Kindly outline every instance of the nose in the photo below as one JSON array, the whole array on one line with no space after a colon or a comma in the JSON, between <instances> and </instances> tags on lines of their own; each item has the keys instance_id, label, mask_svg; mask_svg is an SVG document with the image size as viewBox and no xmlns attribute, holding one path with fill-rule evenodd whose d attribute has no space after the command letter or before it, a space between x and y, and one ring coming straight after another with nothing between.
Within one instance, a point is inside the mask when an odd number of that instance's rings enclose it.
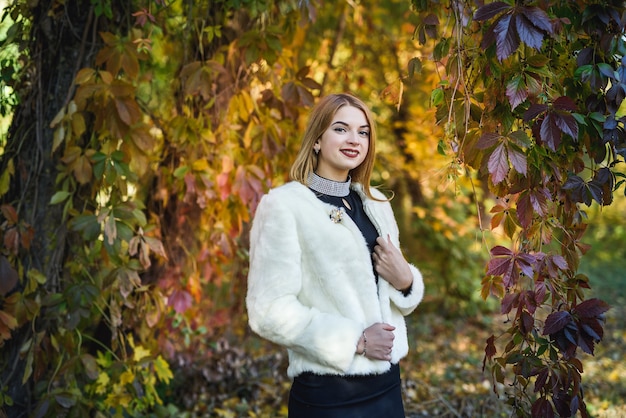
<instances>
[{"instance_id":1,"label":"nose","mask_svg":"<svg viewBox=\"0 0 626 418\"><path fill-rule=\"evenodd\" d=\"M359 138L358 132L352 131L350 131L350 134L348 138L348 142L351 144L359 144L360 141Z\"/></svg>"}]
</instances>

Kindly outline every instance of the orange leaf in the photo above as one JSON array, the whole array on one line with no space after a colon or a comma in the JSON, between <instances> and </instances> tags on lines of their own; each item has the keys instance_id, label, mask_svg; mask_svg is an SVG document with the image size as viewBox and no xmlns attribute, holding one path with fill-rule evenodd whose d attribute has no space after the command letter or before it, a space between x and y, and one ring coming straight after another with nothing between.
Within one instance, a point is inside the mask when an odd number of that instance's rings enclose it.
<instances>
[{"instance_id":1,"label":"orange leaf","mask_svg":"<svg viewBox=\"0 0 626 418\"><path fill-rule=\"evenodd\" d=\"M5 233L4 238L4 246L9 250L11 254L17 255L19 248L19 234L16 227L13 227L8 229Z\"/></svg>"},{"instance_id":2,"label":"orange leaf","mask_svg":"<svg viewBox=\"0 0 626 418\"><path fill-rule=\"evenodd\" d=\"M75 83L79 85L84 84L90 82L94 82L97 73L95 69L91 68L82 68L77 74L75 78Z\"/></svg>"},{"instance_id":3,"label":"orange leaf","mask_svg":"<svg viewBox=\"0 0 626 418\"><path fill-rule=\"evenodd\" d=\"M77 160L79 159L82 153L82 149L80 147L76 146L66 147L63 157L61 159L62 162L67 165L70 166Z\"/></svg>"},{"instance_id":4,"label":"orange leaf","mask_svg":"<svg viewBox=\"0 0 626 418\"><path fill-rule=\"evenodd\" d=\"M202 290L200 282L198 273L196 272L190 276L187 285L187 289L192 296L196 301L196 302L200 302L202 295Z\"/></svg>"},{"instance_id":5,"label":"orange leaf","mask_svg":"<svg viewBox=\"0 0 626 418\"><path fill-rule=\"evenodd\" d=\"M81 155L77 160L74 165L74 175L78 182L83 185L88 183L92 180L93 174L92 166L90 160L86 155Z\"/></svg>"},{"instance_id":6,"label":"orange leaf","mask_svg":"<svg viewBox=\"0 0 626 418\"><path fill-rule=\"evenodd\" d=\"M121 65L123 69L129 77L133 79L136 78L139 72L139 60L138 62L136 47L131 43L125 43L123 52L121 55Z\"/></svg>"},{"instance_id":7,"label":"orange leaf","mask_svg":"<svg viewBox=\"0 0 626 418\"><path fill-rule=\"evenodd\" d=\"M11 331L17 327L17 321L15 317L4 311L0 309L0 343L6 340L9 340L11 336Z\"/></svg>"},{"instance_id":8,"label":"orange leaf","mask_svg":"<svg viewBox=\"0 0 626 418\"><path fill-rule=\"evenodd\" d=\"M18 218L17 213L13 206L6 204L4 204L0 206L0 210L5 218L8 222L8 223L13 225L17 223L18 222Z\"/></svg>"},{"instance_id":9,"label":"orange leaf","mask_svg":"<svg viewBox=\"0 0 626 418\"><path fill-rule=\"evenodd\" d=\"M130 126L139 121L141 116L141 112L138 106L135 101L129 98L125 98L121 99L117 98L119 99L115 99L115 106L118 113L119 117L125 124Z\"/></svg>"},{"instance_id":10,"label":"orange leaf","mask_svg":"<svg viewBox=\"0 0 626 418\"><path fill-rule=\"evenodd\" d=\"M140 127L132 130L130 138L135 145L142 151L147 152L152 150L155 146L155 140L153 136L149 131L147 127Z\"/></svg>"}]
</instances>

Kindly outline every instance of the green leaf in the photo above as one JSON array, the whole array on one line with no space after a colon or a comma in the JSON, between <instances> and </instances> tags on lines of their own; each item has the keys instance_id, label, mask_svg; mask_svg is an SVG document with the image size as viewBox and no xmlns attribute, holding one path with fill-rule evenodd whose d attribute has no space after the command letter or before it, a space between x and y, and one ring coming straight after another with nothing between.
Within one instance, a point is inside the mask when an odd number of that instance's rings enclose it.
<instances>
[{"instance_id":1,"label":"green leaf","mask_svg":"<svg viewBox=\"0 0 626 418\"><path fill-rule=\"evenodd\" d=\"M70 195L71 197L71 193L67 191L57 191L52 197L50 201L50 204L55 205L53 204L58 204L64 202Z\"/></svg>"},{"instance_id":2,"label":"green leaf","mask_svg":"<svg viewBox=\"0 0 626 418\"><path fill-rule=\"evenodd\" d=\"M421 73L422 69L422 63L420 59L416 57L415 57L410 60L409 61L408 66L409 74L409 78L412 79L417 72L417 74Z\"/></svg>"},{"instance_id":3,"label":"green leaf","mask_svg":"<svg viewBox=\"0 0 626 418\"><path fill-rule=\"evenodd\" d=\"M431 101L432 105L436 107L442 104L444 100L444 93L443 89L439 88L432 90L431 97Z\"/></svg>"},{"instance_id":4,"label":"green leaf","mask_svg":"<svg viewBox=\"0 0 626 418\"><path fill-rule=\"evenodd\" d=\"M184 165L176 168L173 173L174 177L178 179L182 179L185 175L190 170L189 166Z\"/></svg>"}]
</instances>

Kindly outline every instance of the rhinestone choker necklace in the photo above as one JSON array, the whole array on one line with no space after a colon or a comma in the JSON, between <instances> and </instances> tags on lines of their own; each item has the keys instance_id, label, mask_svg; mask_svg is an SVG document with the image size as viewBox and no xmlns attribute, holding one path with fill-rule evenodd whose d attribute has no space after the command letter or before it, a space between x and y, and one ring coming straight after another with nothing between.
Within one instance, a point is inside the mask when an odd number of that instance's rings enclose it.
<instances>
[{"instance_id":1,"label":"rhinestone choker necklace","mask_svg":"<svg viewBox=\"0 0 626 418\"><path fill-rule=\"evenodd\" d=\"M320 176L313 172L308 176L308 187L316 192L331 196L338 197L344 197L348 195L350 191L351 178L349 176L347 182L339 182L327 179Z\"/></svg>"}]
</instances>

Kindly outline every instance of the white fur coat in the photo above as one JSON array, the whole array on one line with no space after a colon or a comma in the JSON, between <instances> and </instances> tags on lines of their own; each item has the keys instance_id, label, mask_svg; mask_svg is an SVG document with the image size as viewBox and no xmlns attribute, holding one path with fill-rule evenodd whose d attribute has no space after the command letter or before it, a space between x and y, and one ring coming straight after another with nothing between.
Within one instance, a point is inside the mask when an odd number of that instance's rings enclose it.
<instances>
[{"instance_id":1,"label":"white fur coat","mask_svg":"<svg viewBox=\"0 0 626 418\"><path fill-rule=\"evenodd\" d=\"M414 278L411 292L406 296L384 280L375 281L370 255L365 239L356 225L346 213L337 224L329 217L335 207L321 201L305 186L297 182L291 182L272 190L263 197L258 207L251 230L250 265L246 300L250 326L257 334L288 349L289 357L288 375L292 377L306 370L321 374L369 374L386 372L390 367L390 362L374 360L355 354L356 346L363 330L376 322L386 322L396 327L391 363L396 363L409 352L404 316L412 312L422 299L424 289L422 277L418 269L410 265ZM379 202L366 198L359 184L352 184L360 195L366 212L382 237L390 236L393 243L399 248L399 231L389 202ZM385 198L380 192L372 189L373 196Z\"/></svg>"}]
</instances>

